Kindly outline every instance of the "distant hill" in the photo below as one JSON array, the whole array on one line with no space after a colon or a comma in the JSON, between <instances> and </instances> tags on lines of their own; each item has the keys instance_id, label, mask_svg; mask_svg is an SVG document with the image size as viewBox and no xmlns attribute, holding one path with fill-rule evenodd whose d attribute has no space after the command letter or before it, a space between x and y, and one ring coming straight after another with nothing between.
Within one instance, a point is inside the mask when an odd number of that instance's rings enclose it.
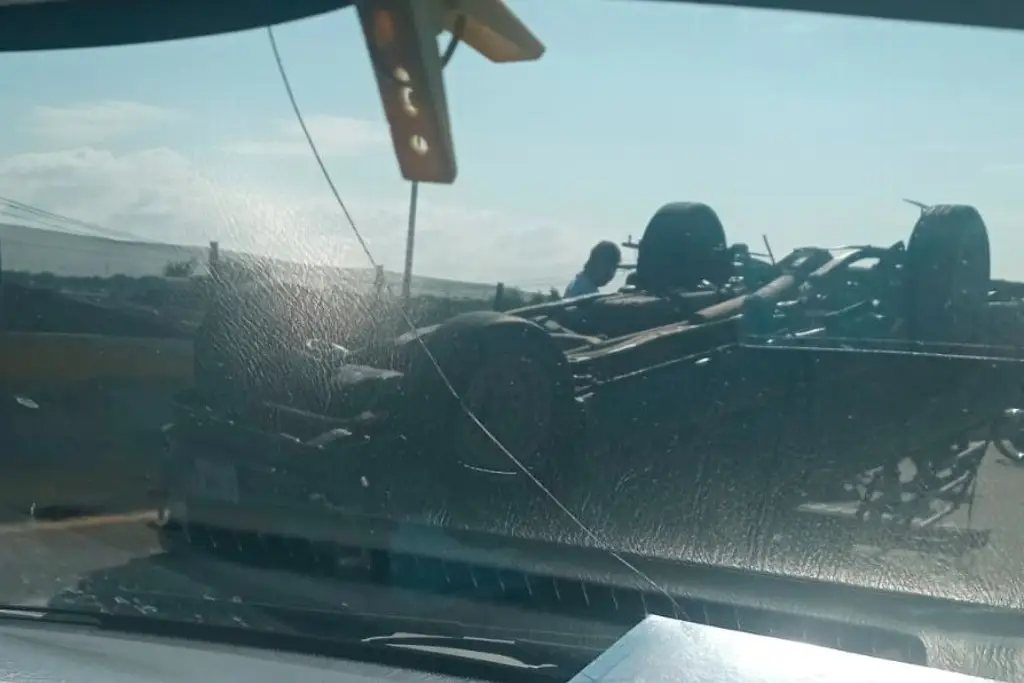
<instances>
[{"instance_id":1,"label":"distant hill","mask_svg":"<svg viewBox=\"0 0 1024 683\"><path fill-rule=\"evenodd\" d=\"M167 264L194 260L198 273L206 272L209 250L205 247L127 241L26 227L21 225L0 223L0 266L4 271L47 272L64 277L109 277L120 274L132 277L161 276ZM221 258L239 258L269 261L274 272L286 278L313 278L350 283L359 287L371 287L374 280L373 269L320 267L308 266L222 250ZM494 297L495 283L473 283L427 277L413 276L412 293L446 298L487 299ZM385 270L385 276L390 286L396 289L401 285L401 274Z\"/></svg>"}]
</instances>

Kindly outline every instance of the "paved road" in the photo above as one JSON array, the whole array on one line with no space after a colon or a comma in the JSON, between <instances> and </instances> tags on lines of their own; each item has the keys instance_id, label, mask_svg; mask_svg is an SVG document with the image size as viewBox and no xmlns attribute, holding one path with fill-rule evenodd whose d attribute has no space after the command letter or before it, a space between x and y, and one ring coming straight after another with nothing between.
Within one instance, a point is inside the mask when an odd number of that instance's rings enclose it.
<instances>
[{"instance_id":1,"label":"paved road","mask_svg":"<svg viewBox=\"0 0 1024 683\"><path fill-rule=\"evenodd\" d=\"M150 602L175 596L197 600L217 599L236 602L260 594L294 602L308 599L311 605L325 601L372 602L364 586L347 594L336 586L328 595L312 581L283 579L280 574L255 571L212 561L187 561L169 558L159 550L154 531L147 526L148 514L135 514L71 520L63 522L22 522L0 525L0 603L86 607L91 604L124 605L131 601L130 594L149 596ZM949 530L970 527L992 532L987 547L960 552L926 552L896 547L880 552L878 548L861 547L837 557L824 553L800 556L786 553L784 541L765 547L760 568L885 587L938 592L1024 606L1019 570L1024 564L1024 470L990 453L983 466L972 520L963 511L945 522Z\"/></svg>"}]
</instances>

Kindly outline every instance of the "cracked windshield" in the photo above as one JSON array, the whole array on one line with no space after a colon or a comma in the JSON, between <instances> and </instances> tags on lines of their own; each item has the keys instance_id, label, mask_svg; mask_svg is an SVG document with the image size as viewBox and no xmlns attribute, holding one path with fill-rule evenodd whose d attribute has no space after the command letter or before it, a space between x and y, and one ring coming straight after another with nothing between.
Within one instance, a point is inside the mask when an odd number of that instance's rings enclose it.
<instances>
[{"instance_id":1,"label":"cracked windshield","mask_svg":"<svg viewBox=\"0 0 1024 683\"><path fill-rule=\"evenodd\" d=\"M1024 296L1022 95L1015 88L1024 40L1014 32L658 2L510 2L524 35L491 50L474 20L449 22L425 63L443 71L444 91L406 88L422 71L398 66L385 38L399 26L367 23L351 7L267 28L149 44L4 53L0 84L0 337L2 344L0 603L297 633L319 628L274 610L408 614L535 629L569 619L577 636L610 624L623 632L650 612L736 629L744 604L832 618L871 605L970 603L1010 614L1023 609L1024 515ZM878 653L852 636L829 644L827 629L810 620L792 631L821 644ZM417 115L438 135L409 132Z\"/></svg>"}]
</instances>

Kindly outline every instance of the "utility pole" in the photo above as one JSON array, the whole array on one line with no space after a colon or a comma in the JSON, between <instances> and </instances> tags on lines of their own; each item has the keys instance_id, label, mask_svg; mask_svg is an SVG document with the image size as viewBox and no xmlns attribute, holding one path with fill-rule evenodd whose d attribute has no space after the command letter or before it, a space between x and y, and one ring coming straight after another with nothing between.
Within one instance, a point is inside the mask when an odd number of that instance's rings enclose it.
<instances>
[{"instance_id":1,"label":"utility pole","mask_svg":"<svg viewBox=\"0 0 1024 683\"><path fill-rule=\"evenodd\" d=\"M208 260L208 271L211 276L215 276L219 274L218 270L220 265L220 260L219 241L211 241L209 245Z\"/></svg>"},{"instance_id":2,"label":"utility pole","mask_svg":"<svg viewBox=\"0 0 1024 683\"><path fill-rule=\"evenodd\" d=\"M408 303L411 293L411 281L413 265L414 245L418 192L418 181L413 181L412 183L406 244L405 259L401 291L401 295L403 303Z\"/></svg>"},{"instance_id":3,"label":"utility pole","mask_svg":"<svg viewBox=\"0 0 1024 683\"><path fill-rule=\"evenodd\" d=\"M496 311L504 311L505 286L503 282L497 282L492 309Z\"/></svg>"}]
</instances>

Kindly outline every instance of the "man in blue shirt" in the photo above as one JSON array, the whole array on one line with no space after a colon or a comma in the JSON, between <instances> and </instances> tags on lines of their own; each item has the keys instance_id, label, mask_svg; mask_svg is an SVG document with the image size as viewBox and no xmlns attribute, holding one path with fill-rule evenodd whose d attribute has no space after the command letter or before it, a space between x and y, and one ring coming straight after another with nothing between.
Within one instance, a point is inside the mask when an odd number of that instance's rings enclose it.
<instances>
[{"instance_id":1,"label":"man in blue shirt","mask_svg":"<svg viewBox=\"0 0 1024 683\"><path fill-rule=\"evenodd\" d=\"M605 286L614 278L621 260L621 251L617 245L609 241L602 241L593 247L587 261L582 269L569 284L565 291L564 298L570 298L597 293L601 287Z\"/></svg>"}]
</instances>

